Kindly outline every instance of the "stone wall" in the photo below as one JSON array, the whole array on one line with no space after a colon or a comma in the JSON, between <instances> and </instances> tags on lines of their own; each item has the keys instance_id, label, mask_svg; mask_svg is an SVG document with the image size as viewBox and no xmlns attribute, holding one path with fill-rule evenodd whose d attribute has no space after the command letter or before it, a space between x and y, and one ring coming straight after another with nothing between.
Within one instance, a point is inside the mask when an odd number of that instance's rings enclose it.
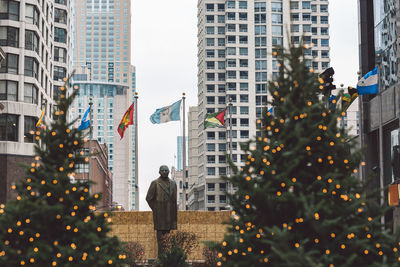
<instances>
[{"instance_id":1,"label":"stone wall","mask_svg":"<svg viewBox=\"0 0 400 267\"><path fill-rule=\"evenodd\" d=\"M202 254L204 243L202 242L211 241L221 242L228 226L223 223L229 220L230 212L228 211L219 211L215 212L207 211L179 211L178 216L178 230L193 233L198 237L200 247L188 256L188 260L203 260L204 258ZM129 212L113 212L113 216L112 235L116 235L123 242L135 242L139 243L144 247L145 253L145 259L153 259L157 257L157 248L156 233L153 226L152 212L142 212L133 211Z\"/></svg>"}]
</instances>

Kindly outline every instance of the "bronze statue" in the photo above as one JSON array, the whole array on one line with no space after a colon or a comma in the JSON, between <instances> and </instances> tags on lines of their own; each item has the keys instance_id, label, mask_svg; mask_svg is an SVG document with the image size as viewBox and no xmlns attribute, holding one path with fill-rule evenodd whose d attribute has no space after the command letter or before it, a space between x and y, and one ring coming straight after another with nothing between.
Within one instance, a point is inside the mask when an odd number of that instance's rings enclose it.
<instances>
[{"instance_id":1,"label":"bronze statue","mask_svg":"<svg viewBox=\"0 0 400 267\"><path fill-rule=\"evenodd\" d=\"M157 230L158 254L163 253L163 246L161 241L163 236L168 233L172 230L177 229L177 186L175 182L168 177L169 172L169 168L163 164L159 169L160 177L152 182L147 193L146 200L153 212L154 229Z\"/></svg>"}]
</instances>

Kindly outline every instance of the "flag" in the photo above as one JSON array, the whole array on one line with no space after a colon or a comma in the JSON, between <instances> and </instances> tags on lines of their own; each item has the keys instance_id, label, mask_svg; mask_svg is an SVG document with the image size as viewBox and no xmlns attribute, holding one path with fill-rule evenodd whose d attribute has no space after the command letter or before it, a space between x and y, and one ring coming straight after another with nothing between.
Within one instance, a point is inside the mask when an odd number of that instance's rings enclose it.
<instances>
[{"instance_id":1,"label":"flag","mask_svg":"<svg viewBox=\"0 0 400 267\"><path fill-rule=\"evenodd\" d=\"M179 100L171 105L157 109L150 117L150 121L154 124L158 124L167 122L172 121L179 121L180 119L180 108L182 100Z\"/></svg>"},{"instance_id":2,"label":"flag","mask_svg":"<svg viewBox=\"0 0 400 267\"><path fill-rule=\"evenodd\" d=\"M79 125L78 130L84 130L90 127L91 123L90 118L88 121L87 118L88 115L91 111L91 106L89 106L89 107L84 114L84 115L81 120L81 124Z\"/></svg>"},{"instance_id":3,"label":"flag","mask_svg":"<svg viewBox=\"0 0 400 267\"><path fill-rule=\"evenodd\" d=\"M348 93L345 93L342 98L342 111L345 112L348 108L358 96L358 91L357 89L352 87L348 87ZM343 103L346 102L348 103Z\"/></svg>"},{"instance_id":4,"label":"flag","mask_svg":"<svg viewBox=\"0 0 400 267\"><path fill-rule=\"evenodd\" d=\"M204 129L214 127L221 127L225 126L225 119L224 119L226 111L226 107L225 109L219 112L214 113L206 114L204 122Z\"/></svg>"},{"instance_id":5,"label":"flag","mask_svg":"<svg viewBox=\"0 0 400 267\"><path fill-rule=\"evenodd\" d=\"M347 102L351 102L351 97L349 93L345 93L342 98L343 101Z\"/></svg>"},{"instance_id":6,"label":"flag","mask_svg":"<svg viewBox=\"0 0 400 267\"><path fill-rule=\"evenodd\" d=\"M118 132L120 135L122 140L124 133L126 129L129 125L133 125L133 119L134 103L131 104L131 105L125 113L118 127Z\"/></svg>"},{"instance_id":7,"label":"flag","mask_svg":"<svg viewBox=\"0 0 400 267\"><path fill-rule=\"evenodd\" d=\"M267 111L267 115L269 116L274 114L274 107L272 107Z\"/></svg>"},{"instance_id":8,"label":"flag","mask_svg":"<svg viewBox=\"0 0 400 267\"><path fill-rule=\"evenodd\" d=\"M353 100L354 99L358 96L358 91L357 89L352 87L348 87L348 92Z\"/></svg>"},{"instance_id":9,"label":"flag","mask_svg":"<svg viewBox=\"0 0 400 267\"><path fill-rule=\"evenodd\" d=\"M371 94L377 94L378 92L378 71L377 66L375 69L367 73L364 77L360 79L357 85L358 95Z\"/></svg>"},{"instance_id":10,"label":"flag","mask_svg":"<svg viewBox=\"0 0 400 267\"><path fill-rule=\"evenodd\" d=\"M337 100L337 96L333 95L332 94L329 98L329 107L331 110L335 110L336 108Z\"/></svg>"},{"instance_id":11,"label":"flag","mask_svg":"<svg viewBox=\"0 0 400 267\"><path fill-rule=\"evenodd\" d=\"M44 106L42 111L41 114L41 115L36 125L37 128L41 129L45 127L44 120L46 106Z\"/></svg>"}]
</instances>

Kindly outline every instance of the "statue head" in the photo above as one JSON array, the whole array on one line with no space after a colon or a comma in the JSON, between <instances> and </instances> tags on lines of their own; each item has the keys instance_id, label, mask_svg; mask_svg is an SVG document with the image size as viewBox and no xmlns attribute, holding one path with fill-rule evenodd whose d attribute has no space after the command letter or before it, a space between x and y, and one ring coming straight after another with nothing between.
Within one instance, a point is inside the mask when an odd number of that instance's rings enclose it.
<instances>
[{"instance_id":1,"label":"statue head","mask_svg":"<svg viewBox=\"0 0 400 267\"><path fill-rule=\"evenodd\" d=\"M163 165L161 166L160 167L159 172L160 176L164 178L168 178L169 170L168 166L164 165Z\"/></svg>"}]
</instances>

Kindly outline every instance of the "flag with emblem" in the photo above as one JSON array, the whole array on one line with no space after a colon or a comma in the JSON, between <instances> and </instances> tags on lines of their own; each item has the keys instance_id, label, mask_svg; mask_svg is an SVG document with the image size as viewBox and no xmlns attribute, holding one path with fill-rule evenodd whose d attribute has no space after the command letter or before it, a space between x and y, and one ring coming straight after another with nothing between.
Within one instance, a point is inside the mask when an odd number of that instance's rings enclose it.
<instances>
[{"instance_id":1,"label":"flag with emblem","mask_svg":"<svg viewBox=\"0 0 400 267\"><path fill-rule=\"evenodd\" d=\"M179 100L171 105L160 108L159 108L150 116L150 120L153 124L157 124L164 123L171 121L179 121L180 119L180 109L182 100Z\"/></svg>"},{"instance_id":2,"label":"flag with emblem","mask_svg":"<svg viewBox=\"0 0 400 267\"><path fill-rule=\"evenodd\" d=\"M219 112L214 113L206 114L204 124L204 129L214 127L224 127L225 125L225 119L226 107L225 109Z\"/></svg>"},{"instance_id":3,"label":"flag with emblem","mask_svg":"<svg viewBox=\"0 0 400 267\"><path fill-rule=\"evenodd\" d=\"M133 125L133 117L134 107L134 103L131 104L131 105L125 113L118 127L118 130L117 130L122 139L124 135L124 133L126 129L129 125Z\"/></svg>"}]
</instances>

